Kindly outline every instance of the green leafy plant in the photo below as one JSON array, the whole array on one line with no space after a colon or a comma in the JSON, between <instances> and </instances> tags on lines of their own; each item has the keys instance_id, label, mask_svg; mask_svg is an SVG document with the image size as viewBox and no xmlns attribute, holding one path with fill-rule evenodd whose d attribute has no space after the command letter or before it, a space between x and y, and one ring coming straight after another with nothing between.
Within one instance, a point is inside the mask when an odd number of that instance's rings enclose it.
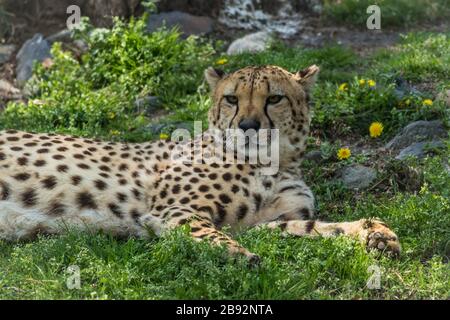
<instances>
[{"instance_id":1,"label":"green leafy plant","mask_svg":"<svg viewBox=\"0 0 450 320\"><path fill-rule=\"evenodd\" d=\"M136 128L142 127L147 120L141 115L135 112L134 102L137 97L148 95L159 97L165 109L176 110L184 107L187 101L193 101L189 97L197 95L197 88L202 78L203 71L211 62L214 51L210 44L192 36L185 40L180 39L178 31L172 30L161 30L147 34L145 30L145 17L136 20L132 19L128 24L116 18L113 29L94 29L85 20L74 36L87 43L88 50L79 61L69 52L63 50L60 44L56 43L52 48L53 64L49 67L37 64L34 77L28 85L34 92L27 104L20 103L10 104L0 118L0 125L4 127L42 131L55 131L113 138L119 136L136 140L146 139L147 135L136 136L133 132Z\"/></svg>"},{"instance_id":2,"label":"green leafy plant","mask_svg":"<svg viewBox=\"0 0 450 320\"><path fill-rule=\"evenodd\" d=\"M435 82L439 81L448 86L450 85L450 56L448 53L450 50L450 33L444 33L440 34L432 33L410 33L401 37L400 44L394 48L382 50L375 55L372 71L373 74L377 74L390 79L400 76L408 80L416 83L422 81Z\"/></svg>"},{"instance_id":3,"label":"green leafy plant","mask_svg":"<svg viewBox=\"0 0 450 320\"><path fill-rule=\"evenodd\" d=\"M367 136L370 124L376 121L384 124L384 137L388 137L409 122L421 119L433 119L441 117L446 107L438 103L430 105L425 103L427 99L412 95L408 95L400 100L394 93L395 88L393 83L378 84L372 79L354 77L349 83L334 84L327 82L318 86L314 92L315 106L313 112L313 127L318 129L331 128L327 133L339 136L341 134L349 132L356 132Z\"/></svg>"},{"instance_id":4,"label":"green leafy plant","mask_svg":"<svg viewBox=\"0 0 450 320\"><path fill-rule=\"evenodd\" d=\"M401 27L410 26L419 23L423 23L439 20L444 21L450 19L450 9L446 0L434 0L430 1L424 0L343 0L339 1L335 0L325 0L322 19L325 21L330 21L348 24L360 28L366 28L366 21L369 16L366 12L367 8L371 5L378 5L381 10L381 21L382 27Z\"/></svg>"}]
</instances>

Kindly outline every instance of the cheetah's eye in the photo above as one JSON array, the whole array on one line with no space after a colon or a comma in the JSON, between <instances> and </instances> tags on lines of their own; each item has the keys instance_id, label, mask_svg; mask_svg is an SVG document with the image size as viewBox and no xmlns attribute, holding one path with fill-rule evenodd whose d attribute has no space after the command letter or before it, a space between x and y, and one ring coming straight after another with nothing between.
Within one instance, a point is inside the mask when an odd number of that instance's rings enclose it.
<instances>
[{"instance_id":1,"label":"cheetah's eye","mask_svg":"<svg viewBox=\"0 0 450 320\"><path fill-rule=\"evenodd\" d=\"M226 95L228 96L224 96L227 102L234 105L238 103L238 98L236 96L232 95Z\"/></svg>"},{"instance_id":2,"label":"cheetah's eye","mask_svg":"<svg viewBox=\"0 0 450 320\"><path fill-rule=\"evenodd\" d=\"M267 102L270 104L276 104L280 102L284 97L285 96L279 95L272 95L267 98Z\"/></svg>"}]
</instances>

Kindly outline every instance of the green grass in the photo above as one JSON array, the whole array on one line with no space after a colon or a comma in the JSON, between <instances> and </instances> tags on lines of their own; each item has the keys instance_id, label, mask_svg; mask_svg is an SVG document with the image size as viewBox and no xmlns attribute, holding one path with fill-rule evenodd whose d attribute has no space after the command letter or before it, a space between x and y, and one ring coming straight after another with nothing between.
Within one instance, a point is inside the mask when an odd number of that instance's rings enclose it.
<instances>
[{"instance_id":1,"label":"green grass","mask_svg":"<svg viewBox=\"0 0 450 320\"><path fill-rule=\"evenodd\" d=\"M322 70L314 97L314 115L311 123L317 135L310 142L320 141L325 159L321 165L304 163L306 180L316 195L319 214L322 219L342 221L376 216L386 221L400 237L404 252L399 260L393 260L367 252L361 244L345 237L335 239L282 237L279 232L266 230L249 230L235 236L241 243L262 258L261 266L250 269L245 261L230 259L221 248L213 248L207 243L194 243L182 228L161 238L148 241L135 239L119 240L104 234L79 233L75 229L63 236L43 237L28 243L0 243L0 298L27 299L107 299L163 299L221 299L420 299L425 298L446 299L450 298L450 286L448 265L450 230L450 177L443 164L448 158L448 148L437 157L423 161L409 161L409 165L424 175L417 188L404 186L398 181L400 164L355 153L347 162L336 162L335 151L349 135L370 145L367 128L372 121L382 121L385 126L381 141L387 140L408 122L420 119L441 119L448 124L449 109L434 99L438 92L449 88L449 60L450 39L448 34L429 33L406 36L396 47L379 51L363 59L351 50L334 44L320 49L290 48L276 42L265 52L227 57L228 61L223 67L227 71L249 65L273 64L282 66L293 72L312 64L320 65ZM135 98L154 93L162 98L164 108L173 120L204 120L210 101L201 77L204 68L225 56L212 44L201 39L180 40L176 32L164 30L151 35L144 35L140 20L127 24L117 21L113 30L88 36L89 24L77 35L85 38L91 48L80 60L57 44L53 49L55 63L49 70L36 65L35 78L28 84L34 91L28 104L10 104L0 116L0 127L75 134L112 140L144 141L154 137L144 128L152 121L133 109ZM334 181L332 173L345 164L354 163L375 164L391 168L381 170L375 188L362 192L348 191ZM432 85L419 93L407 91L401 99L394 95L394 82L399 76L417 86L426 82ZM68 289L65 282L71 274L66 271L73 264L81 270L81 289ZM366 287L373 265L381 269L381 289L375 290ZM359 85L360 79L377 81L374 88ZM425 98L434 100L432 107L422 105ZM339 90L341 83L347 83L348 90Z\"/></svg>"},{"instance_id":2,"label":"green grass","mask_svg":"<svg viewBox=\"0 0 450 320\"><path fill-rule=\"evenodd\" d=\"M344 202L338 194L330 199L323 193L318 194L319 202L331 201L340 205L326 215L334 220L358 219L362 217L377 216L391 224L401 239L403 253L400 259L394 260L367 252L361 244L342 236L334 239L282 237L279 232L267 230L249 230L236 237L239 241L262 258L261 266L250 269L244 260L231 260L221 248L214 248L206 243L195 243L187 235L186 230L179 229L158 240L144 241L133 239L120 241L104 234L72 233L57 237L41 237L38 241L12 245L0 242L0 298L22 298L107 299L343 299L373 298L378 299L445 299L449 297L450 289L448 262L450 231L449 177L442 174L442 159L436 158L427 161L424 166L426 183L420 192L415 195L398 193L390 197L374 198L368 193L355 200L355 195L348 191ZM81 289L67 289L66 282L68 277L67 268L72 265L79 266L81 273ZM366 285L371 274L369 266L375 266L381 270L381 289L368 289Z\"/></svg>"},{"instance_id":3,"label":"green grass","mask_svg":"<svg viewBox=\"0 0 450 320\"><path fill-rule=\"evenodd\" d=\"M333 22L353 26L362 29L366 29L366 21L370 14L366 13L367 8L371 5L379 5L381 13L381 28L396 27L408 27L431 22L435 23L439 21L444 22L450 18L450 9L446 0L347 0L325 0L322 18L325 22Z\"/></svg>"},{"instance_id":4,"label":"green grass","mask_svg":"<svg viewBox=\"0 0 450 320\"><path fill-rule=\"evenodd\" d=\"M374 60L374 66L372 69L372 74L379 74L388 79L394 77L402 76L407 80L417 83L421 81L436 82L442 81L442 85L450 86L450 58L448 54L450 47L450 33L441 33L443 34L418 32L402 35L400 43L396 48L382 50L375 55Z\"/></svg>"}]
</instances>

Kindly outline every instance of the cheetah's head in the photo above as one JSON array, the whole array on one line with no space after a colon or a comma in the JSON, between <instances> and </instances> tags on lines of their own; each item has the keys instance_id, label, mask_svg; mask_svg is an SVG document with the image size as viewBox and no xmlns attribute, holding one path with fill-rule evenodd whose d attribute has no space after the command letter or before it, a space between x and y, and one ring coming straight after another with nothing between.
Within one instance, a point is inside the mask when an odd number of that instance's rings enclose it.
<instances>
[{"instance_id":1,"label":"cheetah's head","mask_svg":"<svg viewBox=\"0 0 450 320\"><path fill-rule=\"evenodd\" d=\"M304 150L306 138L309 132L310 117L308 104L310 91L314 84L318 74L319 69L315 64L303 70L295 73L291 73L277 66L247 67L228 74L213 68L208 68L205 72L205 77L211 89L213 104L208 114L210 128L218 129L223 131L227 129L241 129L245 131L252 129L256 131L263 129L279 129L280 155L285 156L298 156Z\"/></svg>"}]
</instances>

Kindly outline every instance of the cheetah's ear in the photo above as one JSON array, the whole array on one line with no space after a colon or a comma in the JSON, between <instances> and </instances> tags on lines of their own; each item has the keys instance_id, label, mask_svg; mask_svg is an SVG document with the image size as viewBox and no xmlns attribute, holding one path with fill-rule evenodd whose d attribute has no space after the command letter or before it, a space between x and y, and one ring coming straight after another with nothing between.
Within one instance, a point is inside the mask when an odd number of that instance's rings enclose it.
<instances>
[{"instance_id":1,"label":"cheetah's ear","mask_svg":"<svg viewBox=\"0 0 450 320\"><path fill-rule=\"evenodd\" d=\"M219 69L213 68L214 67L209 67L204 71L205 78L209 85L212 92L213 92L219 80L220 80L224 77L225 73L225 72Z\"/></svg>"},{"instance_id":2,"label":"cheetah's ear","mask_svg":"<svg viewBox=\"0 0 450 320\"><path fill-rule=\"evenodd\" d=\"M312 65L308 67L300 71L299 71L294 75L297 81L308 91L313 87L317 79L320 68L316 65Z\"/></svg>"}]
</instances>

